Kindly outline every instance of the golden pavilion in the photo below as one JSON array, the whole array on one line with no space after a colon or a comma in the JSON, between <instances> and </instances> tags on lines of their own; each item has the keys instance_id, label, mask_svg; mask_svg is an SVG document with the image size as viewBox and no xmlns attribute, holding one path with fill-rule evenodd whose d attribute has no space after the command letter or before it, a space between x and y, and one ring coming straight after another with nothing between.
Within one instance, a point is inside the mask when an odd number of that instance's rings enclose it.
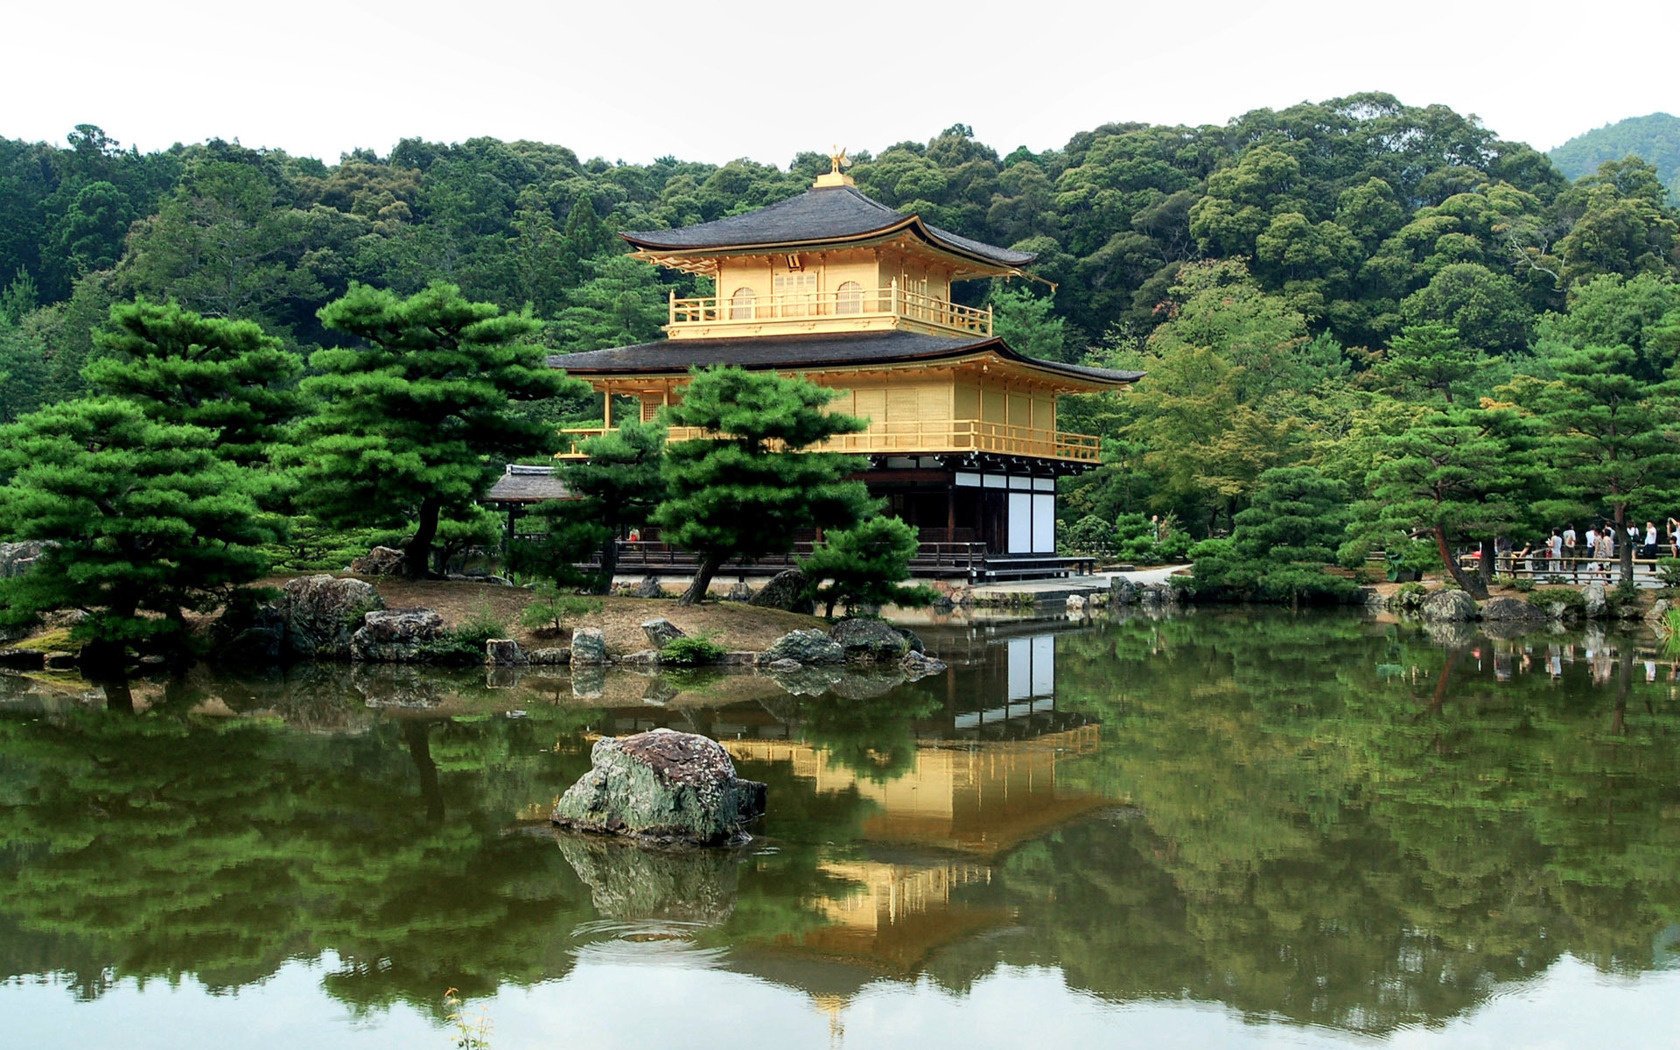
<instances>
[{"instance_id":1,"label":"golden pavilion","mask_svg":"<svg viewBox=\"0 0 1680 1050\"><path fill-rule=\"evenodd\" d=\"M832 408L869 420L868 430L836 438L823 448L867 456L868 468L859 476L893 513L918 529L923 545L918 572L986 577L1060 574L1067 566L1055 556L1056 479L1094 467L1101 451L1098 438L1057 429L1058 395L1125 388L1142 374L1033 359L1014 350L994 334L991 310L954 303L951 289L959 281L1024 276L1035 256L966 239L869 199L842 170L843 152L806 193L757 210L679 229L622 233L639 260L711 278L718 295L669 299L665 340L554 357L550 363L589 383L603 396L604 426L615 426L615 403L649 421L680 396L692 367L731 365L804 377L841 392ZM671 440L700 436L675 427ZM633 568L639 552L628 550L623 565ZM575 440L600 430L570 432Z\"/></svg>"}]
</instances>

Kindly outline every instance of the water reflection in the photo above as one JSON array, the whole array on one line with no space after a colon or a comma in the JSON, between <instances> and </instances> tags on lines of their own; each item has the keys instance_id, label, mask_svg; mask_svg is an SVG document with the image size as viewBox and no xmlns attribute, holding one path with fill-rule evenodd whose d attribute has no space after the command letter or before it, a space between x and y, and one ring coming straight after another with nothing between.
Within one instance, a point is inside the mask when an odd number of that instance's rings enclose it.
<instances>
[{"instance_id":1,"label":"water reflection","mask_svg":"<svg viewBox=\"0 0 1680 1050\"><path fill-rule=\"evenodd\" d=\"M1256 1022L1367 1036L1462 1022L1504 990L1542 987L1567 959L1621 978L1676 966L1680 948L1680 679L1646 636L1612 632L1460 638L1353 618L1201 613L1053 633L1029 623L925 633L952 669L917 683L830 685L802 695L762 677L607 675L579 690L572 676L302 670L282 675L134 683L132 714L111 712L87 685L9 678L0 685L0 975L49 977L89 1003L135 981L188 978L262 1009L264 983L294 960L320 960L319 991L372 1025L401 1002L438 1021L437 995L451 985L473 998L535 984L596 987L625 962L753 977L799 995L843 1034L862 992L886 987L925 1003L997 995L1008 974L1049 967L1060 986L1113 1003L1216 1003ZM585 767L593 738L661 724L723 738L747 776L770 783L771 813L749 851L665 855L546 831L546 807ZM67 999L58 1020L72 1032L84 1015Z\"/></svg>"}]
</instances>

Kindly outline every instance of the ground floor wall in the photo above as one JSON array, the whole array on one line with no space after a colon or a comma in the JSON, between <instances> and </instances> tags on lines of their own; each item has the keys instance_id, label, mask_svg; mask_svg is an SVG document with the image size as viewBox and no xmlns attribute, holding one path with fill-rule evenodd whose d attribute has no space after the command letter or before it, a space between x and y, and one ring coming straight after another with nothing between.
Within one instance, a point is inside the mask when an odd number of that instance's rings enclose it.
<instances>
[{"instance_id":1,"label":"ground floor wall","mask_svg":"<svg viewBox=\"0 0 1680 1050\"><path fill-rule=\"evenodd\" d=\"M872 494L885 500L890 513L917 528L922 542L981 543L992 554L1054 554L1056 547L1056 478L1006 470L949 471L906 469L875 470L862 475Z\"/></svg>"}]
</instances>

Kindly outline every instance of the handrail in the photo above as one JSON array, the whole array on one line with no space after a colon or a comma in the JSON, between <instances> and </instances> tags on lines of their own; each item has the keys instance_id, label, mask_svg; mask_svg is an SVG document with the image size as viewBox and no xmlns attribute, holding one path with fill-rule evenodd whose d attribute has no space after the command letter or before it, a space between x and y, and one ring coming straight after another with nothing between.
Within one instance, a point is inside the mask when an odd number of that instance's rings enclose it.
<instances>
[{"instance_id":1,"label":"handrail","mask_svg":"<svg viewBox=\"0 0 1680 1050\"><path fill-rule=\"evenodd\" d=\"M820 451L835 451L860 454L879 453L907 454L973 451L1032 456L1095 463L1100 460L1101 439L1097 436L979 420L913 420L872 422L866 431L836 436L816 448ZM584 439L602 434L607 428L566 428L559 432L570 439L571 449L561 457L581 456L580 445ZM709 432L697 427L671 427L666 440L673 442L712 436Z\"/></svg>"},{"instance_id":2,"label":"handrail","mask_svg":"<svg viewBox=\"0 0 1680 1050\"><path fill-rule=\"evenodd\" d=\"M753 324L776 320L894 315L977 335L990 336L994 327L992 309L971 307L899 287L896 282L882 288L797 292L756 296L737 302L728 296L714 296L679 298L671 295L668 301L668 325L679 328L692 325Z\"/></svg>"}]
</instances>

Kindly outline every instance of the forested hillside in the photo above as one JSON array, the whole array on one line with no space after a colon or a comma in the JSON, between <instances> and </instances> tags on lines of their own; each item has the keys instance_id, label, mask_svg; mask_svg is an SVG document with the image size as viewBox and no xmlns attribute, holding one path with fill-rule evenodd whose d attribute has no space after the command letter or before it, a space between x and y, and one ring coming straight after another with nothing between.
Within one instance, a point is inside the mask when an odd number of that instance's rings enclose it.
<instances>
[{"instance_id":1,"label":"forested hillside","mask_svg":"<svg viewBox=\"0 0 1680 1050\"><path fill-rule=\"evenodd\" d=\"M1063 427L1103 434L1109 462L1068 489L1067 512L1111 522L1121 510L1175 514L1196 535L1227 528L1268 468L1309 463L1347 486L1351 500L1373 491L1372 467L1425 410L1465 408L1559 374L1558 354L1601 344L1623 346L1653 384L1680 350L1680 296L1674 285L1678 223L1658 171L1646 162L1613 160L1573 183L1544 155L1442 107L1413 108L1378 93L1243 115L1220 127L1106 125L1077 135L1059 150L1000 154L959 124L929 139L855 152L852 172L864 193L951 231L1040 254L1035 272L1057 285L973 286L968 298L997 304L1000 333L1030 354L1146 368L1151 375L1128 395L1069 399ZM645 166L582 158L560 145L478 139L451 145L404 139L386 154L362 150L331 163L217 141L142 155L83 125L61 146L0 139L0 411L3 420L84 391L82 372L113 302L170 299L203 314L253 320L301 354L329 341L315 313L357 281L408 295L442 278L471 298L533 312L550 347L571 352L658 337L668 291L693 295L696 279L627 259L615 230L687 225L801 193L829 160L812 151L782 169L740 160L720 167L665 157ZM1591 493L1545 493L1597 514L1612 508ZM1539 529L1543 520L1514 511L1502 529Z\"/></svg>"},{"instance_id":2,"label":"forested hillside","mask_svg":"<svg viewBox=\"0 0 1680 1050\"><path fill-rule=\"evenodd\" d=\"M1577 136L1549 152L1550 159L1567 178L1574 179L1592 173L1602 162L1635 156L1651 164L1674 199L1680 200L1680 119L1667 113L1654 113L1647 116L1628 118Z\"/></svg>"}]
</instances>

